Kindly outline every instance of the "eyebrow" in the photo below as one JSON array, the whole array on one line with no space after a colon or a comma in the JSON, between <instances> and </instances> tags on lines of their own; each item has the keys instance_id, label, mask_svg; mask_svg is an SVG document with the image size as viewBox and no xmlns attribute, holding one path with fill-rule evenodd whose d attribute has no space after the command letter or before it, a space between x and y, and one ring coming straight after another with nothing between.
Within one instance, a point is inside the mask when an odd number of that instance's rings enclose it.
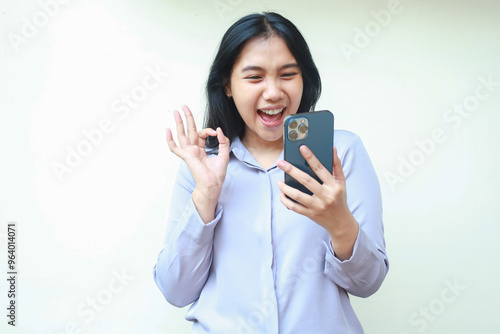
<instances>
[{"instance_id":1,"label":"eyebrow","mask_svg":"<svg viewBox=\"0 0 500 334\"><path fill-rule=\"evenodd\" d=\"M253 65L249 65L242 68L241 72L252 71L260 71L264 70L262 67ZM280 67L279 70L282 70L290 68L296 68L300 69L299 65L296 63L288 63L290 64L286 64Z\"/></svg>"}]
</instances>

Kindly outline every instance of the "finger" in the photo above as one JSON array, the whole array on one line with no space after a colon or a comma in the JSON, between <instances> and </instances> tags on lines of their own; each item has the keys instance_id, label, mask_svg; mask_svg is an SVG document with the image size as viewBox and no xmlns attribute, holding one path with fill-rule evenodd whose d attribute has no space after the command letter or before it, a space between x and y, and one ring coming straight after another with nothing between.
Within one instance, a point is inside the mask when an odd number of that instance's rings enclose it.
<instances>
[{"instance_id":1,"label":"finger","mask_svg":"<svg viewBox=\"0 0 500 334\"><path fill-rule=\"evenodd\" d=\"M173 113L176 124L177 136L179 143L180 146L183 147L189 144L188 140L186 137L185 133L184 126L181 115L180 114L177 110L174 110Z\"/></svg>"},{"instance_id":2,"label":"finger","mask_svg":"<svg viewBox=\"0 0 500 334\"><path fill-rule=\"evenodd\" d=\"M209 136L217 136L217 132L214 129L210 128L206 128L204 129L203 129L198 132L198 136L199 138L204 140Z\"/></svg>"},{"instance_id":3,"label":"finger","mask_svg":"<svg viewBox=\"0 0 500 334\"><path fill-rule=\"evenodd\" d=\"M341 162L337 154L337 149L338 148L334 147L333 155L334 159L333 164L333 175L335 179L343 184L345 184L345 178L342 167Z\"/></svg>"},{"instance_id":4,"label":"finger","mask_svg":"<svg viewBox=\"0 0 500 334\"><path fill-rule=\"evenodd\" d=\"M218 155L219 157L223 157L227 159L229 158L230 146L230 142L228 138L224 135L222 130L219 126L216 131L217 131L217 137L219 144L219 151Z\"/></svg>"},{"instance_id":5,"label":"finger","mask_svg":"<svg viewBox=\"0 0 500 334\"><path fill-rule=\"evenodd\" d=\"M216 131L211 128L206 128L204 129L199 131L198 134L198 146L203 148L204 150L206 142L206 138L209 136L215 136L217 135Z\"/></svg>"},{"instance_id":6,"label":"finger","mask_svg":"<svg viewBox=\"0 0 500 334\"><path fill-rule=\"evenodd\" d=\"M280 195L280 201L289 209L295 212L303 215L308 216L308 211L306 207L305 207L301 204L293 201L284 194L286 193L281 192Z\"/></svg>"},{"instance_id":7,"label":"finger","mask_svg":"<svg viewBox=\"0 0 500 334\"><path fill-rule=\"evenodd\" d=\"M288 198L293 200L301 205L301 206L308 207L311 205L312 201L312 196L286 184L286 183L279 179L278 184L279 189L280 188L281 192L285 194Z\"/></svg>"},{"instance_id":8,"label":"finger","mask_svg":"<svg viewBox=\"0 0 500 334\"><path fill-rule=\"evenodd\" d=\"M172 131L168 128L166 130L166 136L167 142L169 145L170 147L170 144L175 145L175 143L173 139Z\"/></svg>"},{"instance_id":9,"label":"finger","mask_svg":"<svg viewBox=\"0 0 500 334\"><path fill-rule=\"evenodd\" d=\"M332 175L323 165L310 149L306 145L302 145L299 149L302 155L306 160L310 167L322 182L326 184L330 184L333 180Z\"/></svg>"},{"instance_id":10,"label":"finger","mask_svg":"<svg viewBox=\"0 0 500 334\"><path fill-rule=\"evenodd\" d=\"M193 144L197 144L198 142L198 133L193 115L189 108L185 105L180 106L183 110L186 118L187 128L187 135L190 143Z\"/></svg>"},{"instance_id":11,"label":"finger","mask_svg":"<svg viewBox=\"0 0 500 334\"><path fill-rule=\"evenodd\" d=\"M308 174L297 168L291 164L283 160L279 160L277 164L279 168L303 185L314 194L320 194L322 189L322 185Z\"/></svg>"},{"instance_id":12,"label":"finger","mask_svg":"<svg viewBox=\"0 0 500 334\"><path fill-rule=\"evenodd\" d=\"M179 156L178 151L179 149L174 140L173 137L171 129L167 128L166 131L166 135L167 143L171 152Z\"/></svg>"}]
</instances>

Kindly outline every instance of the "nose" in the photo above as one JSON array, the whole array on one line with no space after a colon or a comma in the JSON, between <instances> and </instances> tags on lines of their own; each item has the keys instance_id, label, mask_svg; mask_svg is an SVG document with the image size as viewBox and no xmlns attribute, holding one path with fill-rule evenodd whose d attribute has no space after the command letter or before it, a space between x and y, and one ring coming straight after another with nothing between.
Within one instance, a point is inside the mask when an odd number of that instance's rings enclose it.
<instances>
[{"instance_id":1,"label":"nose","mask_svg":"<svg viewBox=\"0 0 500 334\"><path fill-rule=\"evenodd\" d=\"M266 100L273 101L277 101L283 98L283 92L279 84L280 83L275 80L268 80L265 88L263 94L263 98Z\"/></svg>"}]
</instances>

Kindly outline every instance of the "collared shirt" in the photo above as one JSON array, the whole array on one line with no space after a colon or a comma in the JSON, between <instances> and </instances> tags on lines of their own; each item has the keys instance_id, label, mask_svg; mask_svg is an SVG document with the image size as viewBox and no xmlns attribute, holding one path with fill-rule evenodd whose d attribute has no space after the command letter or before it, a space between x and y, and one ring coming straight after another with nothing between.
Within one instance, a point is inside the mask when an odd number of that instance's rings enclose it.
<instances>
[{"instance_id":1,"label":"collared shirt","mask_svg":"<svg viewBox=\"0 0 500 334\"><path fill-rule=\"evenodd\" d=\"M371 295L379 288L386 275L388 268L383 229L380 187L371 162L359 137L348 131L336 130L334 140L346 179L348 205L360 227L351 258L342 262L335 257L327 231L311 220L286 208L280 201L280 191L276 183L284 178L284 172L275 165L265 170L253 157L237 137L232 141L229 165L213 221L204 225L190 197L196 184L186 164L182 162L178 170L172 194L164 240L154 270L155 281L169 303L182 308L192 303L185 318L193 323L193 333L239 334L346 333L363 333L363 329L350 304L348 294L364 297Z\"/></svg>"}]
</instances>

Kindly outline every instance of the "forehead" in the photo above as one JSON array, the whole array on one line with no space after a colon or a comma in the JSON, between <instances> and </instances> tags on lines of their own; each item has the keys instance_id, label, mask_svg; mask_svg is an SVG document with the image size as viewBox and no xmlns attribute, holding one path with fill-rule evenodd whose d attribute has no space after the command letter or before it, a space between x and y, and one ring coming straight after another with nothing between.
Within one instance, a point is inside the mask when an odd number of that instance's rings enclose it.
<instances>
[{"instance_id":1,"label":"forehead","mask_svg":"<svg viewBox=\"0 0 500 334\"><path fill-rule=\"evenodd\" d=\"M258 37L251 39L245 44L237 58L233 68L248 66L249 65L256 65L266 67L281 66L287 63L295 63L296 61L284 40L280 37L273 35L268 38L262 37Z\"/></svg>"}]
</instances>

